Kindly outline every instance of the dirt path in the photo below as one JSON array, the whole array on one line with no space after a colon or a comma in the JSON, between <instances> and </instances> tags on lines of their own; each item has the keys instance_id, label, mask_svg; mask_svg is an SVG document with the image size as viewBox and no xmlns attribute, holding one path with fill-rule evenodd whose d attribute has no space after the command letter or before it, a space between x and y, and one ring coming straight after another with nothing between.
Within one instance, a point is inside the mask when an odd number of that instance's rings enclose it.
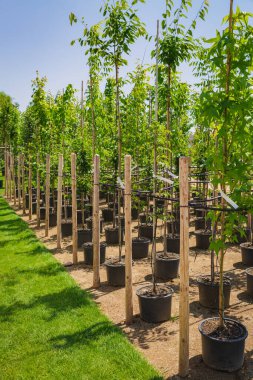
<instances>
[{"instance_id":1,"label":"dirt path","mask_svg":"<svg viewBox=\"0 0 253 380\"><path fill-rule=\"evenodd\" d=\"M156 368L163 374L165 378L173 380L178 379L178 355L179 325L178 321L179 307L179 278L168 283L174 290L172 310L172 320L159 324L146 323L139 318L138 298L135 294L136 288L150 282L151 276L150 259L144 259L134 263L133 270L134 296L134 323L130 326L126 326L124 322L124 288L115 288L107 286L105 268L101 265L101 286L99 290L92 289L92 268L85 266L83 262L83 253L80 249L78 255L79 265L66 267L70 274L83 289L90 291L99 307L111 320L123 330L129 339ZM231 247L226 254L225 263L225 272L232 280L231 306L226 312L226 316L232 317L244 323L248 330L249 334L246 344L245 366L239 372L232 374L222 373L208 369L203 363L201 355L201 342L198 325L202 319L217 314L200 306L198 302L198 289L195 281L199 274L209 274L210 262L210 256L208 252L195 250L195 238L191 235L190 242L190 360L190 371L189 378L197 380L224 380L229 379L234 380L253 379L253 339L252 335L253 327L253 300L245 293L246 281L245 268L241 263L240 247L236 246ZM61 251L56 250L56 228L51 228L49 237L45 238L43 225L37 230L35 221L28 222L28 216L22 218L35 230L36 234L52 252L57 259L64 265L72 261L71 248L71 239L64 239ZM118 247L107 247L106 257L117 256ZM133 223L133 235L136 235L135 223ZM158 243L158 251L163 246ZM100 238L104 241L104 233ZM22 216L21 211L16 212Z\"/></svg>"}]
</instances>

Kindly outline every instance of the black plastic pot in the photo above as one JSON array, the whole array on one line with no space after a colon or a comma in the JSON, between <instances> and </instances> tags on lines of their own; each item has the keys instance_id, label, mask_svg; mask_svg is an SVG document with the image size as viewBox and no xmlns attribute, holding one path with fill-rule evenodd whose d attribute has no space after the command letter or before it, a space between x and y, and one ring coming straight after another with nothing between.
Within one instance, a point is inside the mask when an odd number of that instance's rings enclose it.
<instances>
[{"instance_id":1,"label":"black plastic pot","mask_svg":"<svg viewBox=\"0 0 253 380\"><path fill-rule=\"evenodd\" d=\"M167 286L163 285L157 285L157 288L163 288L165 293L161 295L157 294L152 294L152 285L147 285L138 289L137 289L136 293L138 297L140 312L140 318L148 322L154 323L158 323L163 322L169 320L171 316L171 312L172 298L173 290Z\"/></svg>"},{"instance_id":2,"label":"black plastic pot","mask_svg":"<svg viewBox=\"0 0 253 380\"><path fill-rule=\"evenodd\" d=\"M172 225L173 227L174 233L179 234L180 232L180 221L176 220L177 221L167 221L167 233L170 234L172 233Z\"/></svg>"},{"instance_id":3,"label":"black plastic pot","mask_svg":"<svg viewBox=\"0 0 253 380\"><path fill-rule=\"evenodd\" d=\"M147 214L143 213L140 213L139 215L139 219L141 224L146 224L147 222Z\"/></svg>"},{"instance_id":4,"label":"black plastic pot","mask_svg":"<svg viewBox=\"0 0 253 380\"><path fill-rule=\"evenodd\" d=\"M33 202L32 205L32 214L36 214L37 206L37 202Z\"/></svg>"},{"instance_id":5,"label":"black plastic pot","mask_svg":"<svg viewBox=\"0 0 253 380\"><path fill-rule=\"evenodd\" d=\"M152 242L153 238L153 224L140 224L139 227L139 236L141 237L145 237L151 240Z\"/></svg>"},{"instance_id":6,"label":"black plastic pot","mask_svg":"<svg viewBox=\"0 0 253 380\"><path fill-rule=\"evenodd\" d=\"M122 262L115 262L111 260L109 260L105 262L106 269L108 285L113 286L124 286L125 284L125 263L121 261Z\"/></svg>"},{"instance_id":7,"label":"black plastic pot","mask_svg":"<svg viewBox=\"0 0 253 380\"><path fill-rule=\"evenodd\" d=\"M132 208L131 211L131 216L132 220L137 220L138 218L138 209L136 208Z\"/></svg>"},{"instance_id":8,"label":"black plastic pot","mask_svg":"<svg viewBox=\"0 0 253 380\"><path fill-rule=\"evenodd\" d=\"M104 228L105 232L105 236L106 242L108 245L112 245L119 244L119 236L118 227L113 228L113 227L108 226ZM124 234L122 229L122 241L123 239L123 234Z\"/></svg>"},{"instance_id":9,"label":"black plastic pot","mask_svg":"<svg viewBox=\"0 0 253 380\"><path fill-rule=\"evenodd\" d=\"M0 187L2 190L3 186L3 180L0 180Z\"/></svg>"},{"instance_id":10,"label":"black plastic pot","mask_svg":"<svg viewBox=\"0 0 253 380\"><path fill-rule=\"evenodd\" d=\"M40 220L43 220L41 221L45 220L46 210L46 208L44 207L40 207ZM53 208L50 207L49 210L49 215L53 213Z\"/></svg>"},{"instance_id":11,"label":"black plastic pot","mask_svg":"<svg viewBox=\"0 0 253 380\"><path fill-rule=\"evenodd\" d=\"M62 221L61 225L62 237L68 237L72 235L72 221L68 220L66 221Z\"/></svg>"},{"instance_id":12,"label":"black plastic pot","mask_svg":"<svg viewBox=\"0 0 253 380\"><path fill-rule=\"evenodd\" d=\"M146 258L148 257L149 247L150 240L148 238L144 237L140 237L140 238L137 237L132 239L132 258L135 259L139 259Z\"/></svg>"},{"instance_id":13,"label":"black plastic pot","mask_svg":"<svg viewBox=\"0 0 253 380\"><path fill-rule=\"evenodd\" d=\"M242 259L242 263L248 266L253 266L253 245L251 243L247 242L246 243L242 243L240 244Z\"/></svg>"},{"instance_id":14,"label":"black plastic pot","mask_svg":"<svg viewBox=\"0 0 253 380\"><path fill-rule=\"evenodd\" d=\"M103 210L102 208L102 216L104 220L104 222L112 222L113 220L113 209L108 208L104 208Z\"/></svg>"},{"instance_id":15,"label":"black plastic pot","mask_svg":"<svg viewBox=\"0 0 253 380\"><path fill-rule=\"evenodd\" d=\"M206 322L214 320L218 320L217 316L216 318L208 318L202 321L199 325L199 330L201 334L202 340L202 355L204 363L208 366L216 370L224 371L229 372L233 372L238 370L242 367L244 359L244 355L245 341L248 335L246 327L240 323L234 320L225 317L225 322L229 323L234 324L241 330L241 336L233 339L219 339L206 334L203 330Z\"/></svg>"},{"instance_id":16,"label":"black plastic pot","mask_svg":"<svg viewBox=\"0 0 253 380\"><path fill-rule=\"evenodd\" d=\"M156 257L156 263L155 267L156 273L156 277L161 279L167 281L171 279L177 278L178 274L179 264L179 255L175 253L164 255L164 253L158 253Z\"/></svg>"},{"instance_id":17,"label":"black plastic pot","mask_svg":"<svg viewBox=\"0 0 253 380\"><path fill-rule=\"evenodd\" d=\"M209 248L210 244L210 237L212 236L212 232L208 230L207 231L203 230L197 230L199 231L195 231L194 234L196 237L196 248L202 249L205 250Z\"/></svg>"},{"instance_id":18,"label":"black plastic pot","mask_svg":"<svg viewBox=\"0 0 253 380\"><path fill-rule=\"evenodd\" d=\"M55 227L57 224L57 214L55 213L50 213L49 216L49 227Z\"/></svg>"},{"instance_id":19,"label":"black plastic pot","mask_svg":"<svg viewBox=\"0 0 253 380\"><path fill-rule=\"evenodd\" d=\"M92 225L93 227L92 220L94 218L90 217L85 220L87 225L87 228L92 230ZM105 220L101 219L100 220L100 233L102 233L103 229L103 221Z\"/></svg>"},{"instance_id":20,"label":"black plastic pot","mask_svg":"<svg viewBox=\"0 0 253 380\"><path fill-rule=\"evenodd\" d=\"M87 265L93 265L93 243L89 242L84 244L83 243L84 257L84 263ZM101 242L100 245L100 264L103 264L105 261L106 250L106 246L107 246L105 242Z\"/></svg>"},{"instance_id":21,"label":"black plastic pot","mask_svg":"<svg viewBox=\"0 0 253 380\"><path fill-rule=\"evenodd\" d=\"M206 220L202 217L198 217L197 219L196 217L194 224L195 222L195 231L202 230L206 229L204 228L211 229L211 221L210 219Z\"/></svg>"},{"instance_id":22,"label":"black plastic pot","mask_svg":"<svg viewBox=\"0 0 253 380\"><path fill-rule=\"evenodd\" d=\"M177 235L172 236L170 233L168 236L167 234L167 252L178 253L179 255L180 251L180 237L181 236Z\"/></svg>"},{"instance_id":23,"label":"black plastic pot","mask_svg":"<svg viewBox=\"0 0 253 380\"><path fill-rule=\"evenodd\" d=\"M81 228L77 230L78 242L78 248L83 247L81 246L85 243L92 242L92 230L88 229L81 229Z\"/></svg>"},{"instance_id":24,"label":"black plastic pot","mask_svg":"<svg viewBox=\"0 0 253 380\"><path fill-rule=\"evenodd\" d=\"M247 282L247 293L251 296L253 296L253 268L251 267L246 270Z\"/></svg>"},{"instance_id":25,"label":"black plastic pot","mask_svg":"<svg viewBox=\"0 0 253 380\"><path fill-rule=\"evenodd\" d=\"M204 218L206 214L206 211L205 210L197 209L196 208L195 213L196 217L200 217Z\"/></svg>"},{"instance_id":26,"label":"black plastic pot","mask_svg":"<svg viewBox=\"0 0 253 380\"><path fill-rule=\"evenodd\" d=\"M211 282L211 277L209 276L201 276L197 278L197 280L199 291L199 301L202 306L213 309L218 309L219 307L219 284L218 280L214 283ZM228 277L224 277L223 285L224 303L224 308L228 308L230 303L231 283L230 279Z\"/></svg>"}]
</instances>

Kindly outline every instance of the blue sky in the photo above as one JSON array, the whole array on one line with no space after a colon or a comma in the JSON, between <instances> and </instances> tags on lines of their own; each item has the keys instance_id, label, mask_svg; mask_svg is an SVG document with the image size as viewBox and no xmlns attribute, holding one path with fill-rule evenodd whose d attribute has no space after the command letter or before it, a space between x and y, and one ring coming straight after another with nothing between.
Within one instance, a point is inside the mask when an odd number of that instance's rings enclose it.
<instances>
[{"instance_id":1,"label":"blue sky","mask_svg":"<svg viewBox=\"0 0 253 380\"><path fill-rule=\"evenodd\" d=\"M88 69L85 63L84 53L79 45L70 46L70 42L81 35L81 25L70 26L68 16L71 11L79 17L84 16L87 22L91 25L101 19L99 9L103 2L102 0L0 0L0 49L1 53L0 64L0 91L4 91L20 104L20 109L24 110L30 101L31 91L31 80L36 76L36 69L42 75L48 78L47 89L54 94L71 82L79 91L82 80L87 81L88 75ZM229 0L209 0L210 4L209 13L205 22L198 22L196 35L209 37L214 35L216 28L220 29L222 18L228 13L229 5ZM141 19L147 24L147 30L151 35L155 35L156 25L156 20L160 18L164 8L165 0L146 0L146 5L139 5ZM138 62L144 59L144 63L150 63L150 52L152 45L140 39L133 48L131 55L128 59L128 66L123 75L132 70ZM239 4L242 10L253 12L253 0L235 0L235 6ZM190 69L185 65L181 69L183 79L192 83L193 79ZM194 6L189 16L193 18L202 0L193 0ZM175 4L180 1L175 0Z\"/></svg>"}]
</instances>

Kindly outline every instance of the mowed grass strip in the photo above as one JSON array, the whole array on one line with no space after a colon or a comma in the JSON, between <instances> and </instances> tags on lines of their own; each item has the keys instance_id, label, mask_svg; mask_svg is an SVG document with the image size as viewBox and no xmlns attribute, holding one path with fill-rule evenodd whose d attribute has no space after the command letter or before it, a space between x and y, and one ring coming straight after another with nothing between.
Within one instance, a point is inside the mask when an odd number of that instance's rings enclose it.
<instances>
[{"instance_id":1,"label":"mowed grass strip","mask_svg":"<svg viewBox=\"0 0 253 380\"><path fill-rule=\"evenodd\" d=\"M124 379L157 380L162 378L133 347L119 329L112 324L100 311L88 293L81 290L65 270L54 258L48 250L39 242L34 234L28 227L10 208L2 197L0 200L0 374L0 380L23 379L104 379L117 380Z\"/></svg>"}]
</instances>

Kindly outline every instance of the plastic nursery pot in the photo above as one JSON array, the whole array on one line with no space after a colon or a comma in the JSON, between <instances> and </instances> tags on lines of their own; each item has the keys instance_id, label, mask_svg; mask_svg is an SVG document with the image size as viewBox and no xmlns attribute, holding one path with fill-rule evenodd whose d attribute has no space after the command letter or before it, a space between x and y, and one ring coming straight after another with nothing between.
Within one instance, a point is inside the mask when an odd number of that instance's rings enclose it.
<instances>
[{"instance_id":1,"label":"plastic nursery pot","mask_svg":"<svg viewBox=\"0 0 253 380\"><path fill-rule=\"evenodd\" d=\"M220 308L219 307L219 278L216 277L216 278L215 282L211 282L211 276L206 275L208 276L199 276L197 279L198 286L199 290L199 301L201 305L207 308L216 309ZM223 285L224 303L224 307L227 308L229 307L230 301L231 285L231 281L228 277L224 277Z\"/></svg>"},{"instance_id":2,"label":"plastic nursery pot","mask_svg":"<svg viewBox=\"0 0 253 380\"><path fill-rule=\"evenodd\" d=\"M104 208L103 210L102 208L102 216L104 220L104 222L112 222L113 220L113 209L108 208Z\"/></svg>"},{"instance_id":3,"label":"plastic nursery pot","mask_svg":"<svg viewBox=\"0 0 253 380\"><path fill-rule=\"evenodd\" d=\"M36 214L37 207L37 203L36 202L32 202L32 214Z\"/></svg>"},{"instance_id":4,"label":"plastic nursery pot","mask_svg":"<svg viewBox=\"0 0 253 380\"><path fill-rule=\"evenodd\" d=\"M105 232L105 235L106 243L109 245L119 244L119 231L118 227L114 227L108 226L104 228ZM123 239L123 229L122 231L122 241Z\"/></svg>"},{"instance_id":5,"label":"plastic nursery pot","mask_svg":"<svg viewBox=\"0 0 253 380\"><path fill-rule=\"evenodd\" d=\"M87 265L93 265L93 244L92 242L88 242L84 244L83 243L84 257L84 263ZM106 246L107 246L105 242L101 242L100 245L100 264L103 264L105 261L106 250Z\"/></svg>"},{"instance_id":6,"label":"plastic nursery pot","mask_svg":"<svg viewBox=\"0 0 253 380\"><path fill-rule=\"evenodd\" d=\"M68 221L62 221L61 225L62 237L68 237L72 235L72 221L70 220L66 220Z\"/></svg>"},{"instance_id":7,"label":"plastic nursery pot","mask_svg":"<svg viewBox=\"0 0 253 380\"><path fill-rule=\"evenodd\" d=\"M251 296L253 296L253 267L246 269L247 285L247 293Z\"/></svg>"},{"instance_id":8,"label":"plastic nursery pot","mask_svg":"<svg viewBox=\"0 0 253 380\"><path fill-rule=\"evenodd\" d=\"M212 232L210 230L204 231L206 230L197 230L199 231L195 231L194 234L196 237L196 248L203 249L208 249L210 245L210 237L212 236Z\"/></svg>"},{"instance_id":9,"label":"plastic nursery pot","mask_svg":"<svg viewBox=\"0 0 253 380\"><path fill-rule=\"evenodd\" d=\"M167 224L167 230L168 234L171 234L172 233L172 229L173 227L173 232L177 234L181 233L180 232L180 221L176 220L177 221L168 221Z\"/></svg>"},{"instance_id":10,"label":"plastic nursery pot","mask_svg":"<svg viewBox=\"0 0 253 380\"><path fill-rule=\"evenodd\" d=\"M199 325L199 330L201 334L202 346L202 355L204 363L208 366L216 370L231 372L239 370L243 366L244 357L245 341L248 335L246 327L240 323L232 319L226 318L224 320L225 326L227 327L226 332L222 333L222 329L219 328L219 318L208 318L202 321Z\"/></svg>"},{"instance_id":11,"label":"plastic nursery pot","mask_svg":"<svg viewBox=\"0 0 253 380\"><path fill-rule=\"evenodd\" d=\"M77 230L78 244L78 248L82 247L83 244L88 242L92 242L92 230L88 229L81 229L81 228Z\"/></svg>"},{"instance_id":12,"label":"plastic nursery pot","mask_svg":"<svg viewBox=\"0 0 253 380\"><path fill-rule=\"evenodd\" d=\"M152 242L153 238L153 224L140 224L139 227L139 236L141 237L145 237L151 240Z\"/></svg>"},{"instance_id":13,"label":"plastic nursery pot","mask_svg":"<svg viewBox=\"0 0 253 380\"><path fill-rule=\"evenodd\" d=\"M132 258L134 259L138 259L147 258L148 256L150 239L149 239L145 237L141 237L139 238L137 237L132 239Z\"/></svg>"},{"instance_id":14,"label":"plastic nursery pot","mask_svg":"<svg viewBox=\"0 0 253 380\"><path fill-rule=\"evenodd\" d=\"M3 186L3 180L0 180L0 187L2 190Z\"/></svg>"},{"instance_id":15,"label":"plastic nursery pot","mask_svg":"<svg viewBox=\"0 0 253 380\"><path fill-rule=\"evenodd\" d=\"M175 253L169 253L165 254L164 252L161 252L157 254L156 259L155 272L156 270L156 277L163 280L168 280L172 279L177 278L178 274L179 264L179 255Z\"/></svg>"},{"instance_id":16,"label":"plastic nursery pot","mask_svg":"<svg viewBox=\"0 0 253 380\"><path fill-rule=\"evenodd\" d=\"M139 219L141 224L146 224L147 222L147 215L144 213L140 213L139 215Z\"/></svg>"},{"instance_id":17,"label":"plastic nursery pot","mask_svg":"<svg viewBox=\"0 0 253 380\"><path fill-rule=\"evenodd\" d=\"M175 234L173 237L170 233L166 238L167 238L167 252L178 253L179 255L180 251L180 236Z\"/></svg>"},{"instance_id":18,"label":"plastic nursery pot","mask_svg":"<svg viewBox=\"0 0 253 380\"><path fill-rule=\"evenodd\" d=\"M136 208L132 208L131 211L131 216L132 220L137 220L138 218L138 209Z\"/></svg>"},{"instance_id":19,"label":"plastic nursery pot","mask_svg":"<svg viewBox=\"0 0 253 380\"><path fill-rule=\"evenodd\" d=\"M93 225L92 223L92 219L94 218L90 217L85 220L87 225L87 228L92 230ZM100 218L100 233L102 233L103 229L103 224L104 220Z\"/></svg>"},{"instance_id":20,"label":"plastic nursery pot","mask_svg":"<svg viewBox=\"0 0 253 380\"><path fill-rule=\"evenodd\" d=\"M245 242L240 244L242 259L242 263L248 266L253 266L253 244L249 242Z\"/></svg>"},{"instance_id":21,"label":"plastic nursery pot","mask_svg":"<svg viewBox=\"0 0 253 380\"><path fill-rule=\"evenodd\" d=\"M49 216L49 227L55 227L57 224L57 214L55 213L50 213Z\"/></svg>"},{"instance_id":22,"label":"plastic nursery pot","mask_svg":"<svg viewBox=\"0 0 253 380\"><path fill-rule=\"evenodd\" d=\"M206 211L205 210L197 209L196 208L195 213L196 217L203 217L204 218L206 214Z\"/></svg>"},{"instance_id":23,"label":"plastic nursery pot","mask_svg":"<svg viewBox=\"0 0 253 380\"><path fill-rule=\"evenodd\" d=\"M121 261L109 260L108 259L105 263L106 268L108 285L113 286L125 286L125 263Z\"/></svg>"},{"instance_id":24,"label":"plastic nursery pot","mask_svg":"<svg viewBox=\"0 0 253 380\"><path fill-rule=\"evenodd\" d=\"M45 220L46 210L46 208L44 207L40 207L40 220ZM50 207L49 210L49 215L53 213L53 208Z\"/></svg>"},{"instance_id":25,"label":"plastic nursery pot","mask_svg":"<svg viewBox=\"0 0 253 380\"><path fill-rule=\"evenodd\" d=\"M147 322L158 323L166 321L170 319L171 315L172 298L173 290L166 285L158 284L156 286L156 293L153 292L153 285L147 285L137 289L136 293L138 297L140 313L140 317Z\"/></svg>"},{"instance_id":26,"label":"plastic nursery pot","mask_svg":"<svg viewBox=\"0 0 253 380\"><path fill-rule=\"evenodd\" d=\"M195 222L195 231L202 230L206 229L204 228L211 229L211 221L210 219L206 220L202 217L198 217L197 219L196 217L194 224Z\"/></svg>"}]
</instances>

